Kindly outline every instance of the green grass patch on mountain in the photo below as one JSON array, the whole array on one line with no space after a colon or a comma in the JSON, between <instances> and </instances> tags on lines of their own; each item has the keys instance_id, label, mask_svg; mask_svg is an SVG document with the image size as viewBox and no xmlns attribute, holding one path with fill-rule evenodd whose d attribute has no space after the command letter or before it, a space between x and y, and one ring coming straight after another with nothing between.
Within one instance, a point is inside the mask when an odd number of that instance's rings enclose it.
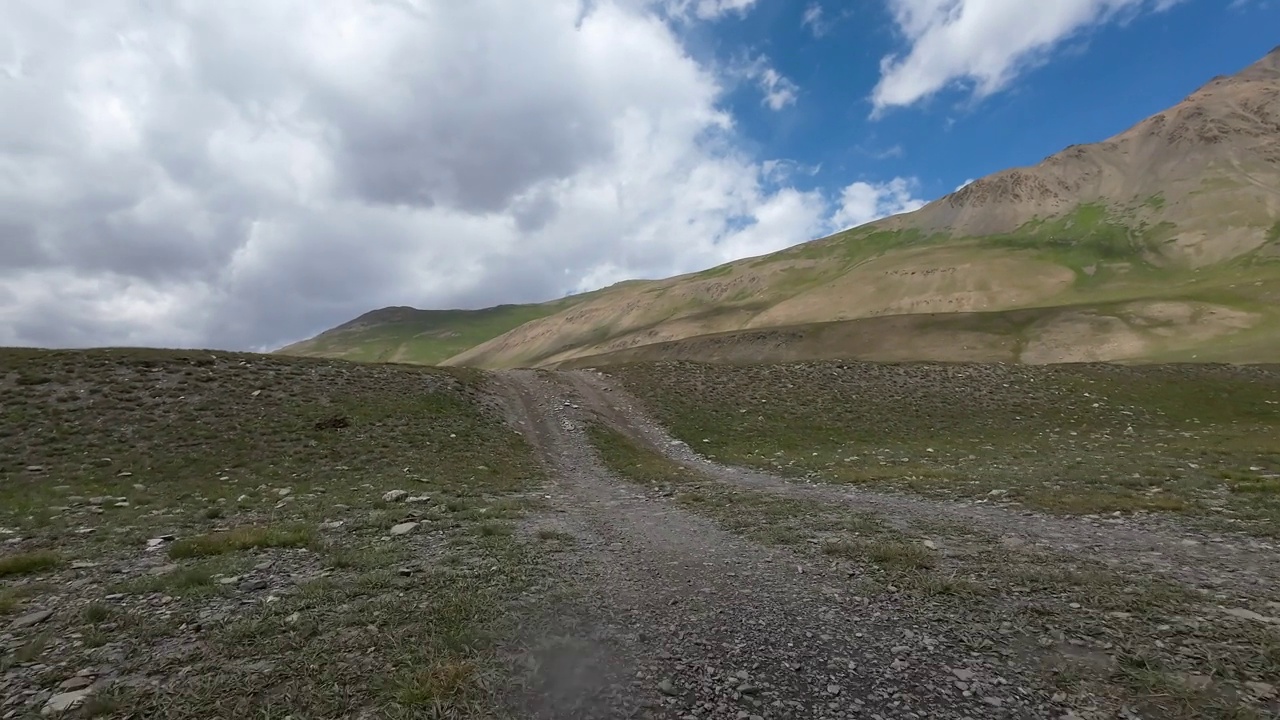
<instances>
[{"instance_id":1,"label":"green grass patch on mountain","mask_svg":"<svg viewBox=\"0 0 1280 720\"><path fill-rule=\"evenodd\" d=\"M1280 496L1230 489L1222 478L1242 474L1263 480L1280 476L1280 367L1240 367L1213 365L1121 366L1087 364L1048 366L933 364L794 363L782 365L715 365L679 362L623 365L612 369L681 440L719 460L833 482L890 486L943 497L996 498L1061 513L1178 512L1265 535L1280 535Z\"/></svg>"},{"instance_id":2,"label":"green grass patch on mountain","mask_svg":"<svg viewBox=\"0 0 1280 720\"><path fill-rule=\"evenodd\" d=\"M329 357L366 362L396 362L436 365L468 349L505 333L525 323L554 314L574 303L576 298L549 303L532 305L505 305L479 310L418 310L410 308L391 308L373 313L322 334L312 339L281 349L282 354Z\"/></svg>"}]
</instances>

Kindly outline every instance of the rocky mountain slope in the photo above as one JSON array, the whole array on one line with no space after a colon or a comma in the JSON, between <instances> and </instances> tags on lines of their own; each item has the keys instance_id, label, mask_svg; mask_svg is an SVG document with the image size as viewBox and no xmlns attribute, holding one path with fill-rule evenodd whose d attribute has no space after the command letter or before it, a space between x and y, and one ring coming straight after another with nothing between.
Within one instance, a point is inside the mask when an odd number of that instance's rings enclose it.
<instances>
[{"instance_id":1,"label":"rocky mountain slope","mask_svg":"<svg viewBox=\"0 0 1280 720\"><path fill-rule=\"evenodd\" d=\"M734 361L834 357L874 359L972 359L1039 363L1078 360L1208 359L1251 362L1280 356L1280 150L1280 52L1280 48L1233 76L1215 78L1178 104L1101 143L1072 146L1032 167L1014 168L981 179L920 209L783 251L667 280L628 283L550 305L508 307L501 321L475 325L470 314L450 316L461 347L450 357L401 349L391 354L395 359L490 367L592 363L590 359L725 358L706 349L732 344ZM358 358L386 345L340 328L317 338L330 351ZM313 340L285 350L306 355L316 351Z\"/></svg>"}]
</instances>

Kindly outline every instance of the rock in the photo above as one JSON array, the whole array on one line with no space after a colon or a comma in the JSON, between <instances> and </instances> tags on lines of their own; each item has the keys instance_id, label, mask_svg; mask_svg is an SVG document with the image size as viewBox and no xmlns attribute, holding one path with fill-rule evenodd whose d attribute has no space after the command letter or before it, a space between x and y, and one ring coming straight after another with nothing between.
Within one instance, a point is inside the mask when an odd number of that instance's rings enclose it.
<instances>
[{"instance_id":1,"label":"rock","mask_svg":"<svg viewBox=\"0 0 1280 720\"><path fill-rule=\"evenodd\" d=\"M60 690L67 691L71 691L78 690L89 687L93 682L89 677L78 675L70 678L64 681L58 686Z\"/></svg>"},{"instance_id":2,"label":"rock","mask_svg":"<svg viewBox=\"0 0 1280 720\"><path fill-rule=\"evenodd\" d=\"M966 669L958 668L952 670L952 674L959 680L966 682L970 681L974 678L974 673Z\"/></svg>"},{"instance_id":3,"label":"rock","mask_svg":"<svg viewBox=\"0 0 1280 720\"><path fill-rule=\"evenodd\" d=\"M391 528L389 534L392 536L399 536L406 535L414 531L419 524L418 522L406 522L395 525Z\"/></svg>"},{"instance_id":4,"label":"rock","mask_svg":"<svg viewBox=\"0 0 1280 720\"><path fill-rule=\"evenodd\" d=\"M147 539L147 550L155 550L168 542L172 542L175 538L171 535L166 535L153 538Z\"/></svg>"},{"instance_id":5,"label":"rock","mask_svg":"<svg viewBox=\"0 0 1280 720\"><path fill-rule=\"evenodd\" d=\"M1264 616L1250 610L1241 608L1225 608L1221 611L1233 617L1271 624L1276 624L1280 623L1280 619Z\"/></svg>"},{"instance_id":6,"label":"rock","mask_svg":"<svg viewBox=\"0 0 1280 720\"><path fill-rule=\"evenodd\" d=\"M833 696L837 696L841 693L842 689L840 685L833 684L829 684L826 688L827 693Z\"/></svg>"},{"instance_id":7,"label":"rock","mask_svg":"<svg viewBox=\"0 0 1280 720\"><path fill-rule=\"evenodd\" d=\"M670 679L664 679L659 684L657 689L665 695L674 696L678 693L674 685Z\"/></svg>"},{"instance_id":8,"label":"rock","mask_svg":"<svg viewBox=\"0 0 1280 720\"><path fill-rule=\"evenodd\" d=\"M319 527L323 530L334 530L342 527L346 522L340 520L336 521L325 522L321 523Z\"/></svg>"},{"instance_id":9,"label":"rock","mask_svg":"<svg viewBox=\"0 0 1280 720\"><path fill-rule=\"evenodd\" d=\"M152 575L165 575L180 570L179 565L171 563L150 568L148 572Z\"/></svg>"},{"instance_id":10,"label":"rock","mask_svg":"<svg viewBox=\"0 0 1280 720\"><path fill-rule=\"evenodd\" d=\"M1204 691L1212 685L1212 679L1208 676L1200 674L1188 674L1183 677L1183 682L1186 687L1194 691Z\"/></svg>"},{"instance_id":11,"label":"rock","mask_svg":"<svg viewBox=\"0 0 1280 720\"><path fill-rule=\"evenodd\" d=\"M289 496L293 491L289 488L281 488L276 491L278 496L283 498Z\"/></svg>"},{"instance_id":12,"label":"rock","mask_svg":"<svg viewBox=\"0 0 1280 720\"><path fill-rule=\"evenodd\" d=\"M923 546L931 550L938 550L938 545L934 541L926 539L922 541Z\"/></svg>"},{"instance_id":13,"label":"rock","mask_svg":"<svg viewBox=\"0 0 1280 720\"><path fill-rule=\"evenodd\" d=\"M1008 493L1008 489L992 489L988 494L989 497L995 497L1002 496Z\"/></svg>"},{"instance_id":14,"label":"rock","mask_svg":"<svg viewBox=\"0 0 1280 720\"><path fill-rule=\"evenodd\" d=\"M263 392L259 389L255 390L251 393L251 397L257 397Z\"/></svg>"},{"instance_id":15,"label":"rock","mask_svg":"<svg viewBox=\"0 0 1280 720\"><path fill-rule=\"evenodd\" d=\"M247 581L241 584L238 589L242 592L253 592L262 590L267 588L268 584L265 580L258 579Z\"/></svg>"},{"instance_id":16,"label":"rock","mask_svg":"<svg viewBox=\"0 0 1280 720\"><path fill-rule=\"evenodd\" d=\"M14 629L24 628L33 626L43 622L53 615L53 610L41 610L18 618L11 623L10 627Z\"/></svg>"},{"instance_id":17,"label":"rock","mask_svg":"<svg viewBox=\"0 0 1280 720\"><path fill-rule=\"evenodd\" d=\"M256 564L253 569L260 571L264 571L271 568L274 562L270 560L266 560Z\"/></svg>"},{"instance_id":18,"label":"rock","mask_svg":"<svg viewBox=\"0 0 1280 720\"><path fill-rule=\"evenodd\" d=\"M430 502L431 499L430 496L423 495L421 496L412 496L407 498L406 501L408 503L423 503Z\"/></svg>"},{"instance_id":19,"label":"rock","mask_svg":"<svg viewBox=\"0 0 1280 720\"><path fill-rule=\"evenodd\" d=\"M235 584L240 581L239 576L233 576L231 577L226 577L219 579L219 584L224 585L231 585Z\"/></svg>"},{"instance_id":20,"label":"rock","mask_svg":"<svg viewBox=\"0 0 1280 720\"><path fill-rule=\"evenodd\" d=\"M39 465L30 465L25 468L26 472L38 473L44 471L44 467Z\"/></svg>"},{"instance_id":21,"label":"rock","mask_svg":"<svg viewBox=\"0 0 1280 720\"><path fill-rule=\"evenodd\" d=\"M1003 703L1003 699L996 697L983 697L982 700L985 703L994 707L1001 707Z\"/></svg>"},{"instance_id":22,"label":"rock","mask_svg":"<svg viewBox=\"0 0 1280 720\"><path fill-rule=\"evenodd\" d=\"M49 715L66 712L79 706L89 695L91 691L87 688L70 692L62 693L52 696L47 702L41 712L42 715Z\"/></svg>"},{"instance_id":23,"label":"rock","mask_svg":"<svg viewBox=\"0 0 1280 720\"><path fill-rule=\"evenodd\" d=\"M413 575L413 569L411 568L403 567L398 569L398 574L403 577L407 577Z\"/></svg>"},{"instance_id":24,"label":"rock","mask_svg":"<svg viewBox=\"0 0 1280 720\"><path fill-rule=\"evenodd\" d=\"M386 502L400 502L405 500L409 495L408 491L400 490L392 490L385 493L382 499Z\"/></svg>"},{"instance_id":25,"label":"rock","mask_svg":"<svg viewBox=\"0 0 1280 720\"><path fill-rule=\"evenodd\" d=\"M1276 687L1272 684L1263 682L1250 681L1243 684L1257 697L1264 700L1276 697L1277 693Z\"/></svg>"}]
</instances>

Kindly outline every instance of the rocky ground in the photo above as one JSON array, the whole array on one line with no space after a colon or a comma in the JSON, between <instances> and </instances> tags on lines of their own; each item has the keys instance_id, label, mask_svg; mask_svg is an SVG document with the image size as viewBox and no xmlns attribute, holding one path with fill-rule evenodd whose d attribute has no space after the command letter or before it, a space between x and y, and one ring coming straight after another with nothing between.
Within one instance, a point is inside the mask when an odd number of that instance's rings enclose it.
<instances>
[{"instance_id":1,"label":"rocky ground","mask_svg":"<svg viewBox=\"0 0 1280 720\"><path fill-rule=\"evenodd\" d=\"M1270 717L1279 713L1280 611L1274 596L1280 559L1266 535L1224 532L1164 515L1053 516L998 497L938 498L821 482L819 474L784 476L720 463L670 435L653 397L633 397L623 375L521 371L493 374L240 356L118 354L27 354L6 359L0 390L6 414L0 428L0 543L0 717L244 717L1059 718Z\"/></svg>"}]
</instances>

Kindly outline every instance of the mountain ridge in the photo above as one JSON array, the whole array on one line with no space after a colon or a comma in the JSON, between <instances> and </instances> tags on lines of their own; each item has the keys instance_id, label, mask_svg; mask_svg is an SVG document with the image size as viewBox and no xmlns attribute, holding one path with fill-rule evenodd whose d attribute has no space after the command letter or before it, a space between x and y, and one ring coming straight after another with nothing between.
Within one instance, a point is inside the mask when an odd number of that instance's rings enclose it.
<instances>
[{"instance_id":1,"label":"mountain ridge","mask_svg":"<svg viewBox=\"0 0 1280 720\"><path fill-rule=\"evenodd\" d=\"M1071 145L1034 165L1010 168L985 176L920 208L774 253L664 280L635 281L537 306L504 306L503 321L469 326L466 339L477 341L447 357L391 353L400 360L486 367L547 366L584 362L589 357L644 359L647 348L670 355L673 343L737 332L753 332L899 316L969 313L979 316L1039 308L1045 312L1028 323L1003 323L1001 332L1026 335L1009 340L1059 349L1017 355L1017 362L1055 362L1077 357L1136 361L1178 353L1196 355L1199 346L1248 336L1238 359L1272 351L1271 335L1280 336L1280 166L1280 46L1238 73L1211 79L1173 106L1097 143ZM822 337L845 337L836 347L813 348L820 355L868 356L849 333L822 332ZM351 326L369 313L326 333L367 349L381 340L355 340ZM775 354L746 342L735 357L767 359ZM1157 320L1125 309L1124 302L1160 308ZM478 316L451 315L445 324L457 331ZM931 332L930 325L905 321L903 332ZM1071 307L1092 307L1081 316L1050 310ZM305 354L313 348L298 343L280 351ZM400 308L385 317L409 317Z\"/></svg>"}]
</instances>

